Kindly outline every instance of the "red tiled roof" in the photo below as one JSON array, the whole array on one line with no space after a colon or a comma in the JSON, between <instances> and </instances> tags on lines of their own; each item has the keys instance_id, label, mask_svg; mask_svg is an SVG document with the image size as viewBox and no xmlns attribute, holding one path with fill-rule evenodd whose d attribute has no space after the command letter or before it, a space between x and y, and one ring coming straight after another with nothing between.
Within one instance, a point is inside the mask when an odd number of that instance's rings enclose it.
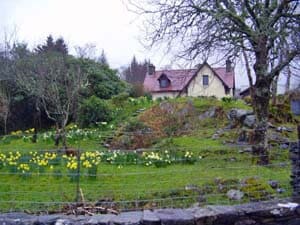
<instances>
[{"instance_id":1,"label":"red tiled roof","mask_svg":"<svg viewBox=\"0 0 300 225\"><path fill-rule=\"evenodd\" d=\"M146 75L144 82L144 85L145 89L151 92L173 92L182 91L198 73L199 69L183 69L179 70L164 70L156 71L155 74L151 75ZM211 68L222 82L225 85L229 88L234 88L234 71L230 72L226 72L226 68L225 67L221 67L219 68ZM158 81L159 77L163 74L164 74L168 77L171 82L170 86L166 88L161 88ZM200 68L204 65L206 64L203 64ZM207 63L206 65L210 67Z\"/></svg>"},{"instance_id":2,"label":"red tiled roof","mask_svg":"<svg viewBox=\"0 0 300 225\"><path fill-rule=\"evenodd\" d=\"M146 75L144 82L144 86L146 90L153 92L164 92L181 91L188 83L197 71L196 69L191 69L189 70L164 70L156 71L155 74L151 75ZM158 81L159 77L163 74L164 74L168 77L171 82L170 86L166 88L161 88Z\"/></svg>"},{"instance_id":3,"label":"red tiled roof","mask_svg":"<svg viewBox=\"0 0 300 225\"><path fill-rule=\"evenodd\" d=\"M234 71L228 72L226 72L226 68L224 67L221 67L217 68L213 68L213 69L222 81L226 84L228 88L233 88L235 87L234 80Z\"/></svg>"}]
</instances>

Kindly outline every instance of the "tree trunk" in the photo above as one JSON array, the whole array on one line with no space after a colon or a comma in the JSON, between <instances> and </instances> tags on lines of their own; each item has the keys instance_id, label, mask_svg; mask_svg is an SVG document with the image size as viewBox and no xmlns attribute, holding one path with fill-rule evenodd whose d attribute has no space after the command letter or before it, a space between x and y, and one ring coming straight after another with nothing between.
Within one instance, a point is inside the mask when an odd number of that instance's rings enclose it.
<instances>
[{"instance_id":1,"label":"tree trunk","mask_svg":"<svg viewBox=\"0 0 300 225\"><path fill-rule=\"evenodd\" d=\"M66 127L68 119L68 114L62 118L61 124L61 128L62 134L61 132L62 136L61 136L62 138L62 144L65 149L67 149L67 145L66 134Z\"/></svg>"},{"instance_id":2,"label":"tree trunk","mask_svg":"<svg viewBox=\"0 0 300 225\"><path fill-rule=\"evenodd\" d=\"M65 150L66 149L67 149L66 135L65 128L66 127L62 127L61 130L62 144Z\"/></svg>"},{"instance_id":3,"label":"tree trunk","mask_svg":"<svg viewBox=\"0 0 300 225\"><path fill-rule=\"evenodd\" d=\"M257 164L262 165L266 165L269 163L268 146L268 139L267 135L268 125L269 103L270 95L270 87L271 83L267 82L264 80L258 80L255 85L253 93L252 100L253 107L256 117L256 125L254 131L254 136L253 138L254 142L252 147L253 155Z\"/></svg>"},{"instance_id":4,"label":"tree trunk","mask_svg":"<svg viewBox=\"0 0 300 225\"><path fill-rule=\"evenodd\" d=\"M277 88L279 76L276 76L273 81L272 84L272 105L276 105L277 103L277 89L279 88Z\"/></svg>"},{"instance_id":5,"label":"tree trunk","mask_svg":"<svg viewBox=\"0 0 300 225\"><path fill-rule=\"evenodd\" d=\"M267 55L268 57L267 42L267 37L261 37L258 43L256 54L256 61L254 65L254 69L256 76L256 81L252 93L252 102L253 108L256 118L256 125L255 125L253 141L254 141L252 148L254 160L260 165L265 165L269 164L268 145L268 139L267 135L268 125L269 105L270 95L270 91L272 80L267 74L268 70Z\"/></svg>"},{"instance_id":6,"label":"tree trunk","mask_svg":"<svg viewBox=\"0 0 300 225\"><path fill-rule=\"evenodd\" d=\"M5 115L4 118L4 134L7 135L7 121L8 115Z\"/></svg>"}]
</instances>

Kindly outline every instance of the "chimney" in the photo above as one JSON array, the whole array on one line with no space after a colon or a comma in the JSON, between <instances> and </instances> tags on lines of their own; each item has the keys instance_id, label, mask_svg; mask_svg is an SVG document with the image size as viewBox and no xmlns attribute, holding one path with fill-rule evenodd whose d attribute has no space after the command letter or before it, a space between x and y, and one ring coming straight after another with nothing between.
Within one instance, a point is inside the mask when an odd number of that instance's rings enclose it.
<instances>
[{"instance_id":1,"label":"chimney","mask_svg":"<svg viewBox=\"0 0 300 225\"><path fill-rule=\"evenodd\" d=\"M154 75L155 73L155 66L152 64L148 64L147 73L149 75Z\"/></svg>"},{"instance_id":2,"label":"chimney","mask_svg":"<svg viewBox=\"0 0 300 225\"><path fill-rule=\"evenodd\" d=\"M232 63L230 59L228 58L226 61L226 71L227 73L232 71Z\"/></svg>"}]
</instances>

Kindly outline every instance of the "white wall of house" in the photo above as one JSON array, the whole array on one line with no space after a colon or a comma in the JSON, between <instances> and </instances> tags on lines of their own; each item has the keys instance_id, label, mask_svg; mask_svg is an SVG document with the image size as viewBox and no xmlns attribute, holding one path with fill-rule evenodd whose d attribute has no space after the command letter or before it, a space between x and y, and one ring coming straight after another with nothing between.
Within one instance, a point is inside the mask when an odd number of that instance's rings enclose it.
<instances>
[{"instance_id":1,"label":"white wall of house","mask_svg":"<svg viewBox=\"0 0 300 225\"><path fill-rule=\"evenodd\" d=\"M151 93L153 100L155 100L159 98L162 98L163 100L164 97L173 98L177 97L179 94L179 92L153 92L155 93Z\"/></svg>"},{"instance_id":2,"label":"white wall of house","mask_svg":"<svg viewBox=\"0 0 300 225\"><path fill-rule=\"evenodd\" d=\"M232 91L231 89L228 95L227 93L226 95L224 86L222 82L218 77L214 75L213 71L207 66L205 65L198 73L196 77L191 81L187 89L187 95L195 97L200 96L214 96L218 98L227 97L231 97L232 95ZM203 75L208 75L208 85L203 85Z\"/></svg>"}]
</instances>

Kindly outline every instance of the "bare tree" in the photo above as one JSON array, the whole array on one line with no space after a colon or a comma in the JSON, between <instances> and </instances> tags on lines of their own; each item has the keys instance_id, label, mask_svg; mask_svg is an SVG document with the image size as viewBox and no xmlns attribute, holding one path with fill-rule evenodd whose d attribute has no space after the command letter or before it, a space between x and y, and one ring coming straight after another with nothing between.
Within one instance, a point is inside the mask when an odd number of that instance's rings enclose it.
<instances>
[{"instance_id":1,"label":"bare tree","mask_svg":"<svg viewBox=\"0 0 300 225\"><path fill-rule=\"evenodd\" d=\"M269 103L271 95L270 89L272 82L282 69L286 67L295 57L300 52L299 43L300 28L299 27L300 21L299 8L300 2L297 0L258 0L254 1L244 0L145 0L143 1L129 0L131 8L136 12L145 18L146 40L148 40L149 46L160 43L167 43L167 46L175 46L178 50L178 56L188 59L196 59L221 53L227 58L236 56L243 50L254 57L253 69L256 77L253 87L252 97L253 107L256 117L256 125L254 135L255 144L253 146L253 153L257 154L258 158L258 164L269 164L267 132L268 125ZM271 51L276 51L281 47L284 40L288 40L289 48L287 54L279 59L273 61ZM274 63L274 67L269 66L272 60Z\"/></svg>"},{"instance_id":2,"label":"bare tree","mask_svg":"<svg viewBox=\"0 0 300 225\"><path fill-rule=\"evenodd\" d=\"M4 31L3 34L3 40L0 45L0 117L3 121L3 126L4 134L7 134L7 127L8 117L10 112L11 100L11 91L9 90L10 86L9 84L11 80L12 82L13 64L11 58L12 58L11 51L14 45L16 38L16 29L14 28L15 29L10 32Z\"/></svg>"},{"instance_id":3,"label":"bare tree","mask_svg":"<svg viewBox=\"0 0 300 225\"><path fill-rule=\"evenodd\" d=\"M3 121L4 134L7 134L7 123L10 110L11 100L11 96L7 88L7 85L3 84L3 82L1 82L0 87L0 117Z\"/></svg>"},{"instance_id":4,"label":"bare tree","mask_svg":"<svg viewBox=\"0 0 300 225\"><path fill-rule=\"evenodd\" d=\"M61 129L61 133L63 144L66 148L65 128L73 111L78 99L79 92L86 82L87 76L81 72L80 66L74 57L65 57L63 54L53 53L47 53L35 55L26 58L22 61L19 61L17 67L16 79L18 82L30 95L38 97L41 105L44 109L49 119L53 120L56 123L57 127ZM26 71L25 68L29 68Z\"/></svg>"},{"instance_id":5,"label":"bare tree","mask_svg":"<svg viewBox=\"0 0 300 225\"><path fill-rule=\"evenodd\" d=\"M82 46L76 46L75 48L76 54L79 58L83 58L96 59L96 51L97 53L96 45L94 44L89 43Z\"/></svg>"}]
</instances>

